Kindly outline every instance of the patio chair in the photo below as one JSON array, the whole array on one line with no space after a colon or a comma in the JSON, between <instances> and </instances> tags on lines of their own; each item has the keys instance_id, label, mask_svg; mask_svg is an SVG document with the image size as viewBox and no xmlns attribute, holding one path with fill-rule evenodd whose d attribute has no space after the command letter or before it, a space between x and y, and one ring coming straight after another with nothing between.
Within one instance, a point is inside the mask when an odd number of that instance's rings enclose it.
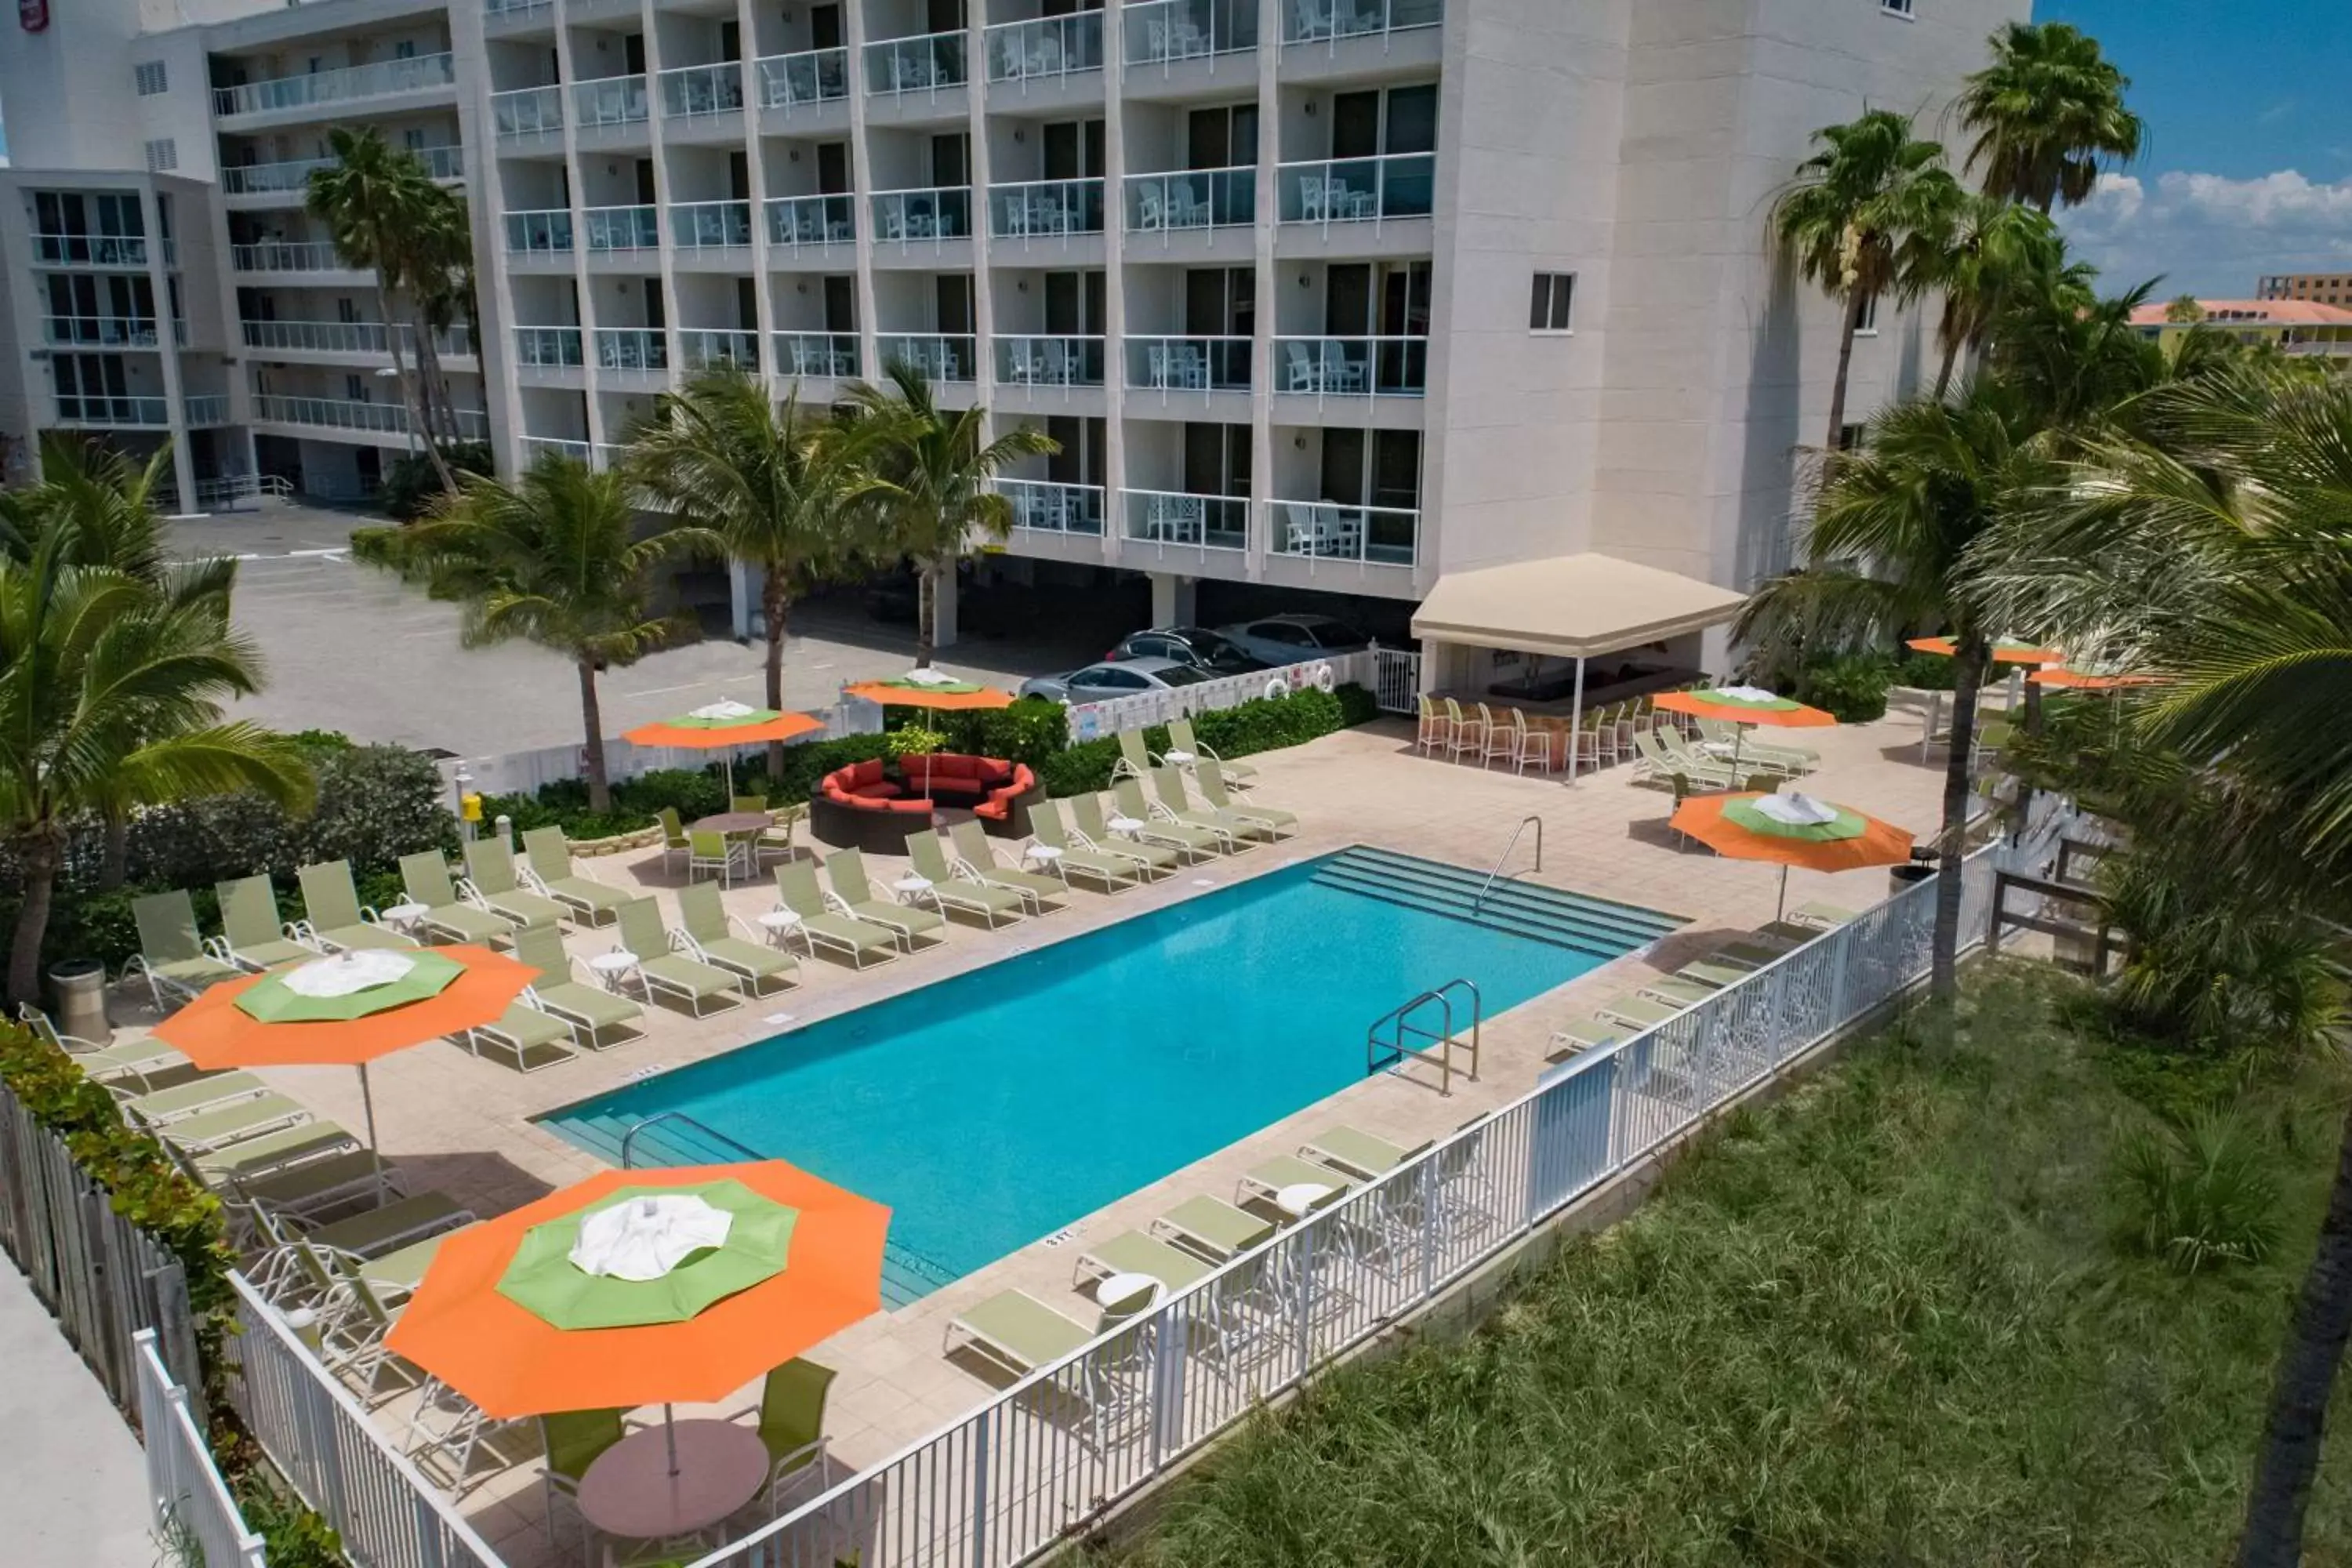
<instances>
[{"instance_id":1,"label":"patio chair","mask_svg":"<svg viewBox=\"0 0 2352 1568\"><path fill-rule=\"evenodd\" d=\"M650 895L625 901L615 911L619 948L635 959L631 972L650 1002L659 992L685 1004L696 1017L702 1016L706 1001L731 1007L740 1005L735 974L702 961L673 952L673 938Z\"/></svg>"},{"instance_id":2,"label":"patio chair","mask_svg":"<svg viewBox=\"0 0 2352 1568\"><path fill-rule=\"evenodd\" d=\"M1052 863L1065 878L1082 877L1100 883L1107 893L1129 887L1151 873L1148 863L1134 856L1111 853L1089 842L1076 842L1064 824L1056 801L1045 800L1035 803L1029 811L1030 826L1036 843L1052 852Z\"/></svg>"},{"instance_id":3,"label":"patio chair","mask_svg":"<svg viewBox=\"0 0 2352 1568\"><path fill-rule=\"evenodd\" d=\"M219 981L235 978L246 971L208 951L199 936L192 899L184 889L136 897L131 902L140 951L123 963L122 978L144 977L155 1009L165 1011L167 995L181 1001L193 1000L202 990Z\"/></svg>"},{"instance_id":4,"label":"patio chair","mask_svg":"<svg viewBox=\"0 0 2352 1568\"><path fill-rule=\"evenodd\" d=\"M358 1259L403 1248L425 1238L474 1223L478 1216L441 1192L431 1192L403 1197L331 1224L306 1229L302 1237L315 1247L324 1247Z\"/></svg>"},{"instance_id":5,"label":"patio chair","mask_svg":"<svg viewBox=\"0 0 2352 1568\"><path fill-rule=\"evenodd\" d=\"M1428 1139L1408 1148L1344 1123L1323 1130L1301 1147L1299 1154L1359 1181L1371 1181L1427 1152L1433 1141Z\"/></svg>"},{"instance_id":6,"label":"patio chair","mask_svg":"<svg viewBox=\"0 0 2352 1568\"><path fill-rule=\"evenodd\" d=\"M89 1079L101 1083L117 1077L133 1077L145 1093L171 1086L156 1080L166 1073L179 1073L176 1082L199 1074L180 1052L148 1038L101 1047L94 1042L58 1032L50 1017L36 1005L28 1002L18 1005L18 1018L39 1040L66 1054Z\"/></svg>"},{"instance_id":7,"label":"patio chair","mask_svg":"<svg viewBox=\"0 0 2352 1568\"><path fill-rule=\"evenodd\" d=\"M1129 826L1123 830L1131 837L1145 844L1157 844L1178 850L1190 861L1196 862L1234 843L1233 833L1179 821L1173 815L1147 802L1138 779L1127 777L1112 781L1112 805Z\"/></svg>"},{"instance_id":8,"label":"patio chair","mask_svg":"<svg viewBox=\"0 0 2352 1568\"><path fill-rule=\"evenodd\" d=\"M677 862L688 859L692 852L692 844L675 806L665 805L657 808L656 818L662 831L662 846L665 870L671 869Z\"/></svg>"},{"instance_id":9,"label":"patio chair","mask_svg":"<svg viewBox=\"0 0 2352 1568\"><path fill-rule=\"evenodd\" d=\"M877 898L866 876L861 850L852 847L836 851L823 861L825 877L830 885L830 902L836 912L894 931L905 951L913 952L916 937L922 936L943 942L946 921L940 913Z\"/></svg>"},{"instance_id":10,"label":"patio chair","mask_svg":"<svg viewBox=\"0 0 2352 1568\"><path fill-rule=\"evenodd\" d=\"M1425 755L1444 748L1450 739L1450 721L1439 709L1432 697L1423 692L1417 699L1418 718L1415 750Z\"/></svg>"},{"instance_id":11,"label":"patio chair","mask_svg":"<svg viewBox=\"0 0 2352 1568\"><path fill-rule=\"evenodd\" d=\"M730 813L765 813L768 809L768 796L763 794L730 795L729 809Z\"/></svg>"},{"instance_id":12,"label":"patio chair","mask_svg":"<svg viewBox=\"0 0 2352 1568\"><path fill-rule=\"evenodd\" d=\"M1694 753L1678 754L1669 748L1666 737L1674 732L1665 725L1636 731L1635 742L1642 766L1636 776L1654 781L1679 776L1701 790L1727 790L1736 786L1738 776L1727 765Z\"/></svg>"},{"instance_id":13,"label":"patio chair","mask_svg":"<svg viewBox=\"0 0 2352 1568\"><path fill-rule=\"evenodd\" d=\"M944 1334L943 1354L967 1349L1018 1378L1055 1362L1146 1312L1160 1293L1156 1280L1101 1307L1092 1326L1076 1321L1018 1289L1003 1291L951 1318Z\"/></svg>"},{"instance_id":14,"label":"patio chair","mask_svg":"<svg viewBox=\"0 0 2352 1568\"><path fill-rule=\"evenodd\" d=\"M1284 343L1286 380L1285 391L1295 394L1322 394L1325 390L1324 367L1320 359L1311 353L1307 344L1297 341Z\"/></svg>"},{"instance_id":15,"label":"patio chair","mask_svg":"<svg viewBox=\"0 0 2352 1568\"><path fill-rule=\"evenodd\" d=\"M1859 918L1859 912L1843 906L1816 901L1801 904L1786 913L1784 920L1799 926L1812 928L1808 936L1841 926Z\"/></svg>"},{"instance_id":16,"label":"patio chair","mask_svg":"<svg viewBox=\"0 0 2352 1568\"><path fill-rule=\"evenodd\" d=\"M1546 1058L1548 1061L1558 1062L1582 1051L1595 1049L1625 1037L1630 1031L1623 1026L1591 1015L1570 1021L1554 1031L1549 1039Z\"/></svg>"},{"instance_id":17,"label":"patio chair","mask_svg":"<svg viewBox=\"0 0 2352 1568\"><path fill-rule=\"evenodd\" d=\"M425 910L416 922L428 931L455 942L486 944L510 937L514 923L510 919L460 899L453 884L446 859L438 849L429 849L401 857L399 863L407 899Z\"/></svg>"},{"instance_id":18,"label":"patio chair","mask_svg":"<svg viewBox=\"0 0 2352 1568\"><path fill-rule=\"evenodd\" d=\"M272 1092L245 1099L148 1129L168 1146L184 1157L206 1155L234 1144L310 1121L310 1112L285 1096Z\"/></svg>"},{"instance_id":19,"label":"patio chair","mask_svg":"<svg viewBox=\"0 0 2352 1568\"><path fill-rule=\"evenodd\" d=\"M527 1073L573 1059L577 1028L572 1023L539 1007L520 1001L509 1005L497 1020L464 1032L466 1048L476 1057L490 1056L501 1059L520 1072Z\"/></svg>"},{"instance_id":20,"label":"patio chair","mask_svg":"<svg viewBox=\"0 0 2352 1568\"><path fill-rule=\"evenodd\" d=\"M372 1409L422 1384L424 1373L391 1352L385 1342L393 1319L375 1291L347 1262L332 1258L336 1283L328 1310L321 1312L305 1335L327 1370L353 1393L364 1408Z\"/></svg>"},{"instance_id":21,"label":"patio chair","mask_svg":"<svg viewBox=\"0 0 2352 1568\"><path fill-rule=\"evenodd\" d=\"M215 952L247 970L257 971L316 956L318 951L293 939L290 926L280 918L272 881L266 874L216 882L215 887L224 932Z\"/></svg>"},{"instance_id":22,"label":"patio chair","mask_svg":"<svg viewBox=\"0 0 2352 1568\"><path fill-rule=\"evenodd\" d=\"M205 1186L217 1188L233 1177L253 1179L360 1150L360 1140L334 1122L314 1118L229 1143L213 1151L185 1156L183 1163Z\"/></svg>"},{"instance_id":23,"label":"patio chair","mask_svg":"<svg viewBox=\"0 0 2352 1568\"><path fill-rule=\"evenodd\" d=\"M1253 1165L1236 1183L1236 1205L1255 1202L1275 1209L1286 1223L1317 1213L1344 1199L1356 1184L1334 1169L1289 1155L1276 1155ZM1324 1190L1305 1206L1303 1215L1293 1216L1277 1203L1278 1194L1286 1189L1314 1186Z\"/></svg>"},{"instance_id":24,"label":"patio chair","mask_svg":"<svg viewBox=\"0 0 2352 1568\"><path fill-rule=\"evenodd\" d=\"M572 959L552 922L520 927L513 935L513 957L539 972L526 994L528 1002L575 1026L579 1043L593 1049L643 1037L635 1021L643 1016L641 1006L627 998L596 985L581 983L572 979ZM607 1038L608 1031L626 1030L619 1038Z\"/></svg>"},{"instance_id":25,"label":"patio chair","mask_svg":"<svg viewBox=\"0 0 2352 1568\"><path fill-rule=\"evenodd\" d=\"M509 847L501 837L488 837L467 842L463 847L467 874L459 890L520 926L551 926L571 916L570 907L521 885Z\"/></svg>"},{"instance_id":26,"label":"patio chair","mask_svg":"<svg viewBox=\"0 0 2352 1568\"><path fill-rule=\"evenodd\" d=\"M156 1128L234 1103L262 1099L273 1093L267 1082L249 1071L235 1070L212 1073L177 1085L146 1093L117 1097L125 1110L149 1128Z\"/></svg>"},{"instance_id":27,"label":"patio chair","mask_svg":"<svg viewBox=\"0 0 2352 1568\"><path fill-rule=\"evenodd\" d=\"M931 885L928 894L942 910L961 910L982 919L993 930L1002 919L1019 920L1024 912L1024 900L1019 892L987 886L977 879L958 876L935 832L926 829L908 836L907 847L913 874L927 879Z\"/></svg>"},{"instance_id":28,"label":"patio chair","mask_svg":"<svg viewBox=\"0 0 2352 1568\"><path fill-rule=\"evenodd\" d=\"M1130 861L1150 878L1171 872L1188 860L1176 847L1114 836L1108 826L1101 798L1092 794L1079 794L1058 804L1067 811L1071 835L1081 847L1092 852Z\"/></svg>"},{"instance_id":29,"label":"patio chair","mask_svg":"<svg viewBox=\"0 0 2352 1568\"><path fill-rule=\"evenodd\" d=\"M383 1158L379 1174L377 1155L369 1150L351 1149L318 1159L247 1176L229 1175L216 1184L215 1189L242 1203L252 1214L252 1236L264 1245L270 1244L274 1231L284 1222L307 1223L324 1214L357 1202L383 1201L387 1194L405 1197L404 1177L392 1160Z\"/></svg>"},{"instance_id":30,"label":"patio chair","mask_svg":"<svg viewBox=\"0 0 2352 1568\"><path fill-rule=\"evenodd\" d=\"M797 960L789 952L761 941L732 920L726 910L720 892L705 882L682 888L677 899L682 930L691 955L705 963L734 973L748 994L762 995L762 985L772 979L781 988L796 983Z\"/></svg>"},{"instance_id":31,"label":"patio chair","mask_svg":"<svg viewBox=\"0 0 2352 1568\"><path fill-rule=\"evenodd\" d=\"M1140 730L1120 731L1116 736L1120 754L1113 763L1112 777L1145 777L1159 761L1146 749Z\"/></svg>"},{"instance_id":32,"label":"patio chair","mask_svg":"<svg viewBox=\"0 0 2352 1568\"><path fill-rule=\"evenodd\" d=\"M1297 833L1299 824L1296 813L1257 804L1235 802L1228 792L1223 765L1213 759L1203 757L1195 765L1195 779L1207 804L1227 816L1264 830L1269 838Z\"/></svg>"},{"instance_id":33,"label":"patio chair","mask_svg":"<svg viewBox=\"0 0 2352 1568\"><path fill-rule=\"evenodd\" d=\"M717 832L692 830L688 834L688 874L690 879L708 873L716 873L723 883L730 885L738 865L737 846L724 835Z\"/></svg>"},{"instance_id":34,"label":"patio chair","mask_svg":"<svg viewBox=\"0 0 2352 1568\"><path fill-rule=\"evenodd\" d=\"M1084 1289L1115 1274L1141 1274L1158 1280L1165 1292L1178 1292L1213 1273L1218 1265L1145 1232L1131 1229L1085 1247L1075 1260L1074 1283Z\"/></svg>"},{"instance_id":35,"label":"patio chair","mask_svg":"<svg viewBox=\"0 0 2352 1568\"><path fill-rule=\"evenodd\" d=\"M631 894L573 870L567 838L560 826L551 826L527 831L523 836L527 871L537 890L568 907L588 924L601 924L632 899Z\"/></svg>"},{"instance_id":36,"label":"patio chair","mask_svg":"<svg viewBox=\"0 0 2352 1568\"><path fill-rule=\"evenodd\" d=\"M1185 789L1181 773L1172 766L1161 765L1151 772L1154 810L1164 819L1189 826L1207 828L1220 836L1221 847L1234 853L1259 839L1271 840L1276 833L1261 821L1211 805L1194 805Z\"/></svg>"},{"instance_id":37,"label":"patio chair","mask_svg":"<svg viewBox=\"0 0 2352 1568\"><path fill-rule=\"evenodd\" d=\"M1270 1239L1279 1227L1276 1224L1204 1194L1189 1198L1150 1222L1150 1233L1219 1266Z\"/></svg>"},{"instance_id":38,"label":"patio chair","mask_svg":"<svg viewBox=\"0 0 2352 1568\"><path fill-rule=\"evenodd\" d=\"M798 931L813 955L819 943L850 959L854 966L863 969L869 958L886 962L896 957L900 947L895 931L854 917L834 912L818 885L814 866L795 860L774 868L780 910L799 917L792 930Z\"/></svg>"},{"instance_id":39,"label":"patio chair","mask_svg":"<svg viewBox=\"0 0 2352 1568\"><path fill-rule=\"evenodd\" d=\"M759 1404L728 1416L729 1420L755 1415L758 1432L769 1454L770 1472L765 1492L772 1512L780 1512L776 1503L789 1486L814 1473L817 1491L829 1488L832 1461L824 1428L827 1396L836 1371L796 1356L767 1373Z\"/></svg>"},{"instance_id":40,"label":"patio chair","mask_svg":"<svg viewBox=\"0 0 2352 1568\"><path fill-rule=\"evenodd\" d=\"M1257 783L1257 770L1251 765L1225 759L1213 749L1198 740L1189 718L1180 717L1171 720L1168 725L1169 749L1165 760L1181 765L1196 763L1202 759L1217 763L1223 771L1226 784L1233 789L1245 792Z\"/></svg>"},{"instance_id":41,"label":"patio chair","mask_svg":"<svg viewBox=\"0 0 2352 1568\"><path fill-rule=\"evenodd\" d=\"M1003 889L1020 895L1033 915L1059 908L1069 889L1060 877L1015 868L1005 868L998 861L981 824L974 820L951 824L949 832L959 872L986 886Z\"/></svg>"},{"instance_id":42,"label":"patio chair","mask_svg":"<svg viewBox=\"0 0 2352 1568\"><path fill-rule=\"evenodd\" d=\"M1667 1021L1684 1010L1682 1006L1635 994L1629 994L1612 998L1594 1006L1594 1016L1604 1022L1618 1025L1631 1032L1647 1029Z\"/></svg>"},{"instance_id":43,"label":"patio chair","mask_svg":"<svg viewBox=\"0 0 2352 1568\"><path fill-rule=\"evenodd\" d=\"M804 808L788 807L770 814L771 824L747 841L747 848L751 857L755 871L760 861L766 858L792 858L795 826Z\"/></svg>"},{"instance_id":44,"label":"patio chair","mask_svg":"<svg viewBox=\"0 0 2352 1568\"><path fill-rule=\"evenodd\" d=\"M537 1418L545 1456L542 1466L543 1521L551 1547L555 1542L558 1498L578 1513L578 1489L591 1465L627 1436L623 1410L615 1408L543 1414ZM583 1562L592 1561L591 1529L583 1513L580 1515Z\"/></svg>"},{"instance_id":45,"label":"patio chair","mask_svg":"<svg viewBox=\"0 0 2352 1568\"><path fill-rule=\"evenodd\" d=\"M1449 760L1460 761L1465 754L1483 752L1486 737L1483 707L1479 717L1474 718L1464 713L1457 700L1448 698L1444 700L1449 731L1447 749Z\"/></svg>"},{"instance_id":46,"label":"patio chair","mask_svg":"<svg viewBox=\"0 0 2352 1568\"><path fill-rule=\"evenodd\" d=\"M419 945L414 939L383 924L376 910L359 903L348 861L337 860L298 868L298 877L302 893L304 915L296 929L303 939L331 952L414 948Z\"/></svg>"}]
</instances>

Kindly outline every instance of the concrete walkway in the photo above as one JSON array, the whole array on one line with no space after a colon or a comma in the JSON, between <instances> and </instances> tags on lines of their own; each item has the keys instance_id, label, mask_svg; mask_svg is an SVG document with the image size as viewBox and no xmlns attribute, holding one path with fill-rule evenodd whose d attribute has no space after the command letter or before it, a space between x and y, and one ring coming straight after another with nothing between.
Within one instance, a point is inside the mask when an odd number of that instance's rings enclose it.
<instances>
[{"instance_id":1,"label":"concrete walkway","mask_svg":"<svg viewBox=\"0 0 2352 1568\"><path fill-rule=\"evenodd\" d=\"M165 1558L150 1528L143 1457L139 1442L12 1263L0 1256L0 1558L16 1568L156 1568Z\"/></svg>"}]
</instances>

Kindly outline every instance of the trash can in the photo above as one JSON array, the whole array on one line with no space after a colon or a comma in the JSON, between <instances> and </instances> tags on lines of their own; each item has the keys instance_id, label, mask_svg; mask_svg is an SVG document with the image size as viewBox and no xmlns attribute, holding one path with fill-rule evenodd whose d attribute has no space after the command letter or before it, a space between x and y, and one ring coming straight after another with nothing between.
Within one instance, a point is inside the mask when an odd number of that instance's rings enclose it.
<instances>
[{"instance_id":1,"label":"trash can","mask_svg":"<svg viewBox=\"0 0 2352 1568\"><path fill-rule=\"evenodd\" d=\"M58 1032L102 1047L111 1043L111 1026L107 1015L104 969L97 960L69 960L53 967L48 973L55 998L54 1022Z\"/></svg>"},{"instance_id":2,"label":"trash can","mask_svg":"<svg viewBox=\"0 0 2352 1568\"><path fill-rule=\"evenodd\" d=\"M1915 884L1931 879L1936 876L1937 868L1934 861L1914 861L1910 863L1896 865L1890 870L1890 894L1899 894Z\"/></svg>"}]
</instances>

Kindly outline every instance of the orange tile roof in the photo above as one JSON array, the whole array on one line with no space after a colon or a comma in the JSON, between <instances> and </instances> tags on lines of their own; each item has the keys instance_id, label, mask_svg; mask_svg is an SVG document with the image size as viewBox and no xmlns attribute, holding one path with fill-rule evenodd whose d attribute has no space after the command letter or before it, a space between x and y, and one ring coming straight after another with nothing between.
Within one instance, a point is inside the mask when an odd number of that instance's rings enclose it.
<instances>
[{"instance_id":1,"label":"orange tile roof","mask_svg":"<svg viewBox=\"0 0 2352 1568\"><path fill-rule=\"evenodd\" d=\"M2201 300L2198 301L2207 313L2207 324L2218 326L2352 326L2352 309L2299 300ZM2168 301L2152 301L2137 308L2131 318L2135 325L2167 325Z\"/></svg>"}]
</instances>

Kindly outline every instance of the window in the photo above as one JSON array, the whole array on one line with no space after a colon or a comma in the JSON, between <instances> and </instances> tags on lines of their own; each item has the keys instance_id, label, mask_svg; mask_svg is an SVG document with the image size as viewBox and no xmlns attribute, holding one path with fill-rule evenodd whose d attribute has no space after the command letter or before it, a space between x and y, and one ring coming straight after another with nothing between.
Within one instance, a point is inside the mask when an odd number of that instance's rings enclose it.
<instances>
[{"instance_id":1,"label":"window","mask_svg":"<svg viewBox=\"0 0 2352 1568\"><path fill-rule=\"evenodd\" d=\"M1528 329L1534 332L1567 333L1570 329L1574 273L1539 273L1534 274Z\"/></svg>"},{"instance_id":2,"label":"window","mask_svg":"<svg viewBox=\"0 0 2352 1568\"><path fill-rule=\"evenodd\" d=\"M1838 447L1841 451L1853 451L1862 447L1865 426L1859 423L1849 423L1840 426Z\"/></svg>"},{"instance_id":3,"label":"window","mask_svg":"<svg viewBox=\"0 0 2352 1568\"><path fill-rule=\"evenodd\" d=\"M1885 15L1913 20L1915 14L1915 0L1880 0L1880 11Z\"/></svg>"},{"instance_id":4,"label":"window","mask_svg":"<svg viewBox=\"0 0 2352 1568\"><path fill-rule=\"evenodd\" d=\"M415 42L409 40L401 40L395 44L394 58L398 59L408 59L416 58L417 51Z\"/></svg>"},{"instance_id":5,"label":"window","mask_svg":"<svg viewBox=\"0 0 2352 1568\"><path fill-rule=\"evenodd\" d=\"M138 63L134 68L134 79L138 95L142 97L161 95L168 90L166 62L156 60Z\"/></svg>"},{"instance_id":6,"label":"window","mask_svg":"<svg viewBox=\"0 0 2352 1568\"><path fill-rule=\"evenodd\" d=\"M1864 298L1856 323L1856 333L1862 335L1876 335L1878 331L1877 313L1878 310L1878 297L1874 294Z\"/></svg>"},{"instance_id":7,"label":"window","mask_svg":"<svg viewBox=\"0 0 2352 1568\"><path fill-rule=\"evenodd\" d=\"M363 377L356 374L347 374L345 379L345 400L352 402L369 402L369 389Z\"/></svg>"},{"instance_id":8,"label":"window","mask_svg":"<svg viewBox=\"0 0 2352 1568\"><path fill-rule=\"evenodd\" d=\"M144 144L145 166L149 172L170 172L177 169L176 143L173 138L147 141Z\"/></svg>"}]
</instances>

